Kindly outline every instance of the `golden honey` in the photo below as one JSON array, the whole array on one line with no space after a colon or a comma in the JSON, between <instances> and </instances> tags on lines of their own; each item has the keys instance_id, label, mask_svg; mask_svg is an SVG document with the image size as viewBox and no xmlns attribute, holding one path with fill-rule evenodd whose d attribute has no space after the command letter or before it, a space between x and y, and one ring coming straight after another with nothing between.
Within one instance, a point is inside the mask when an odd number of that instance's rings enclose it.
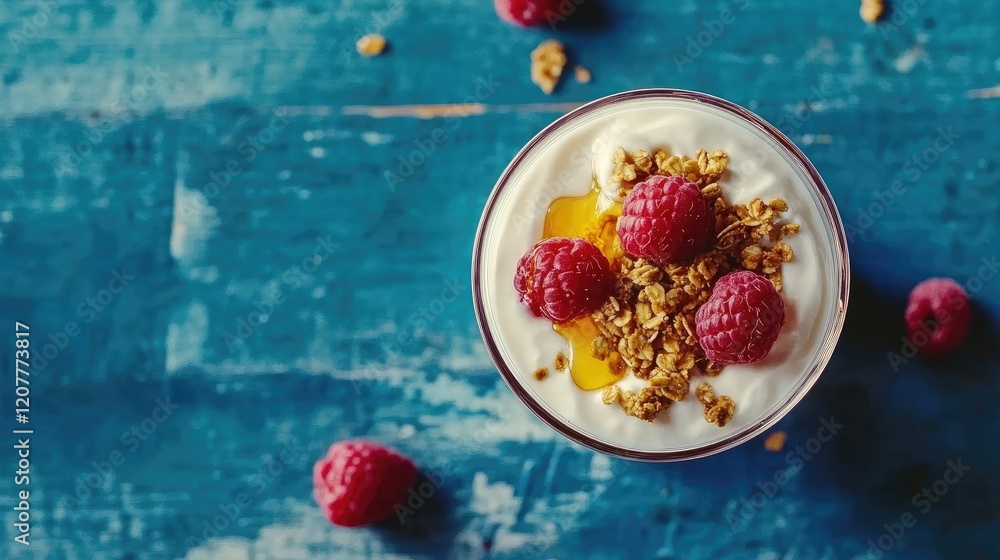
<instances>
[{"instance_id":1,"label":"golden honey","mask_svg":"<svg viewBox=\"0 0 1000 560\"><path fill-rule=\"evenodd\" d=\"M615 222L622 208L618 203L601 212L601 191L595 187L591 192L583 196L558 198L549 206L543 228L543 238L558 237L581 237L593 242L610 260L616 239ZM555 324L553 328L567 341L570 347L570 372L575 383L580 389L587 390L599 389L619 379L611 370L607 361L598 360L591 355L592 340L599 334L597 327L588 315L565 324Z\"/></svg>"}]
</instances>

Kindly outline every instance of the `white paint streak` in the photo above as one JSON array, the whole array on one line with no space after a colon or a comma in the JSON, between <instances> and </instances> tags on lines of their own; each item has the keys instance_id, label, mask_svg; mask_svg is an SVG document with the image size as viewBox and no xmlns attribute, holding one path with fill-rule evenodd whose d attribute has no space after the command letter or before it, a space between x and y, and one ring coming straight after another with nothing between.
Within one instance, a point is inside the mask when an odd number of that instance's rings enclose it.
<instances>
[{"instance_id":1,"label":"white paint streak","mask_svg":"<svg viewBox=\"0 0 1000 560\"><path fill-rule=\"evenodd\" d=\"M432 382L422 373L422 381L406 380L405 389L408 398L419 400L428 404L448 407L448 412L442 415L420 417L424 427L438 437L454 441L458 445L480 448L503 442L553 441L558 436L555 432L540 422L509 390L499 378L489 390L483 391L461 379L456 379L446 374L437 375Z\"/></svg>"},{"instance_id":2,"label":"white paint streak","mask_svg":"<svg viewBox=\"0 0 1000 560\"><path fill-rule=\"evenodd\" d=\"M964 56L954 56L948 59L946 66L949 71L957 74L970 71L971 62L970 57L962 55Z\"/></svg>"},{"instance_id":3,"label":"white paint streak","mask_svg":"<svg viewBox=\"0 0 1000 560\"><path fill-rule=\"evenodd\" d=\"M208 312L205 306L198 300L191 300L185 309L177 313L168 326L166 342L166 372L170 374L185 366L196 365L201 363L203 359L203 352L208 336Z\"/></svg>"},{"instance_id":4,"label":"white paint streak","mask_svg":"<svg viewBox=\"0 0 1000 560\"><path fill-rule=\"evenodd\" d=\"M313 327L312 331L314 334L313 339L310 343L308 349L308 354L311 359L329 363L333 363L335 358L328 339L322 335L330 331L330 327L325 315L318 313L313 313Z\"/></svg>"},{"instance_id":5,"label":"white paint streak","mask_svg":"<svg viewBox=\"0 0 1000 560\"><path fill-rule=\"evenodd\" d=\"M909 73L923 57L924 53L922 46L917 45L900 54L894 62L893 64L896 70L901 73Z\"/></svg>"},{"instance_id":6,"label":"white paint streak","mask_svg":"<svg viewBox=\"0 0 1000 560\"><path fill-rule=\"evenodd\" d=\"M534 417L514 396L497 376L494 385L485 388L468 383L465 378L440 372L442 367L432 359L396 357L398 367L361 368L349 371L336 371L314 355L317 373L405 388L407 401L422 400L429 411L410 423L398 424L391 407L383 410L383 420L373 427L373 433L396 433L413 446L425 445L449 448L498 449L499 444L555 440L558 436ZM601 455L592 455L589 475L595 482L592 492L553 493L546 491L527 505L514 480L490 480L485 472L475 472L463 504L465 525L460 529L450 551L442 551L442 557L466 560L482 560L494 553L522 553L529 557L548 558L543 554L577 526L605 490L613 476L611 459ZM289 508L287 500L277 510L294 512L297 518L265 527L255 539L214 539L191 551L183 560L244 560L246 553L297 560L311 557L319 551L328 559L404 560L392 554L391 536L376 531L331 529L311 502L293 502ZM559 454L588 453L559 443L548 469L558 471ZM247 371L257 373L273 371L281 364L242 364ZM520 479L532 476L533 465L525 463ZM328 324L317 321L316 329L319 334L330 329ZM488 553L482 544L489 539L493 549ZM466 348L472 344L456 342L456 348Z\"/></svg>"},{"instance_id":7,"label":"white paint streak","mask_svg":"<svg viewBox=\"0 0 1000 560\"><path fill-rule=\"evenodd\" d=\"M312 130L308 130L303 133L303 139L308 142L325 139L343 139L350 138L352 135L350 131L331 129L314 129Z\"/></svg>"},{"instance_id":8,"label":"white paint streak","mask_svg":"<svg viewBox=\"0 0 1000 560\"><path fill-rule=\"evenodd\" d=\"M814 113L820 113L833 110L843 110L853 108L860 105L860 97L853 95L842 98L827 98L798 103L793 105L785 105L784 108L788 112L797 113L808 110Z\"/></svg>"},{"instance_id":9,"label":"white paint streak","mask_svg":"<svg viewBox=\"0 0 1000 560\"><path fill-rule=\"evenodd\" d=\"M984 99L989 98L1000 98L1000 85L994 87L971 90L967 92L967 96L971 98L980 98Z\"/></svg>"},{"instance_id":10,"label":"white paint streak","mask_svg":"<svg viewBox=\"0 0 1000 560\"><path fill-rule=\"evenodd\" d=\"M800 66L804 63L817 63L828 66L834 66L838 64L840 60L840 56L834 48L834 44L830 38L824 37L818 40L815 46L808 49L803 56L798 66Z\"/></svg>"},{"instance_id":11,"label":"white paint streak","mask_svg":"<svg viewBox=\"0 0 1000 560\"><path fill-rule=\"evenodd\" d=\"M221 538L219 539L213 539L209 542L188 552L183 560L251 560L250 552L251 544L248 540L239 538Z\"/></svg>"},{"instance_id":12,"label":"white paint streak","mask_svg":"<svg viewBox=\"0 0 1000 560\"><path fill-rule=\"evenodd\" d=\"M441 366L446 369L457 372L468 371L475 371L492 370L495 366L484 345L478 338L471 343L468 352L457 350L452 351L441 357Z\"/></svg>"},{"instance_id":13,"label":"white paint streak","mask_svg":"<svg viewBox=\"0 0 1000 560\"><path fill-rule=\"evenodd\" d=\"M601 454L594 454L592 457L590 467L590 478L595 481L607 481L611 479L613 474L611 468L611 460L608 456Z\"/></svg>"},{"instance_id":14,"label":"white paint streak","mask_svg":"<svg viewBox=\"0 0 1000 560\"><path fill-rule=\"evenodd\" d=\"M393 140L393 136L388 134L383 134L372 131L369 131L361 133L362 140L370 146L374 146L386 144Z\"/></svg>"},{"instance_id":15,"label":"white paint streak","mask_svg":"<svg viewBox=\"0 0 1000 560\"><path fill-rule=\"evenodd\" d=\"M198 10L186 9L182 0L159 1L157 16L140 25L139 3L114 2L114 18L109 24L99 26L91 20L92 13L83 9L75 19L68 17L54 21L38 35L54 45L49 49L55 56L38 58L25 66L22 79L8 87L2 119L61 112L73 118L87 119L95 109L102 114L102 119L121 122L159 110L183 110L226 99L251 98L262 93L270 93L298 80L315 60L317 30L327 25L327 18L310 13L302 6L276 4L259 10L253 2L241 1L230 27L215 9ZM95 56L79 64L66 63L64 54L80 51L81 33L85 44L97 42L106 46L109 52L124 52L126 48L141 42L134 58ZM268 49L296 53L295 57L268 64ZM222 49L213 53L198 47L200 38L213 37ZM188 56L149 56L153 54L179 50ZM268 37L267 42L260 39L262 33Z\"/></svg>"},{"instance_id":16,"label":"white paint streak","mask_svg":"<svg viewBox=\"0 0 1000 560\"><path fill-rule=\"evenodd\" d=\"M288 500L275 505L276 511L289 511L294 515L288 521L264 527L254 539L230 537L213 538L188 552L181 560L252 560L256 558L291 560L306 560L320 556L326 560L428 560L427 557L402 555L394 552L395 547L385 543L392 540L391 535L385 535L374 529L344 529L331 527L313 504Z\"/></svg>"},{"instance_id":17,"label":"white paint streak","mask_svg":"<svg viewBox=\"0 0 1000 560\"><path fill-rule=\"evenodd\" d=\"M61 212L69 208L74 205L76 201L69 198L61 194L58 194L52 198L49 204L50 209L54 212Z\"/></svg>"},{"instance_id":18,"label":"white paint streak","mask_svg":"<svg viewBox=\"0 0 1000 560\"><path fill-rule=\"evenodd\" d=\"M557 539L555 528L548 519L535 526L533 532L519 532L514 529L517 519L517 513L522 505L522 498L515 495L513 486L504 482L490 483L485 473L477 472L473 478L472 493L468 507L472 513L476 515L456 537L456 549L451 557L473 560L478 560L486 557L482 543L488 538L492 543L491 552L499 553L515 551L530 546L532 551L540 551L550 547ZM543 499L535 502L536 505L546 503Z\"/></svg>"},{"instance_id":19,"label":"white paint streak","mask_svg":"<svg viewBox=\"0 0 1000 560\"><path fill-rule=\"evenodd\" d=\"M181 160L187 159L181 154L178 158L178 178L175 184L173 214L170 239L170 254L177 261L182 273L186 277L191 278L193 269L198 265L207 244L214 236L219 223L216 210L210 205L207 197L200 192L189 189L184 185Z\"/></svg>"},{"instance_id":20,"label":"white paint streak","mask_svg":"<svg viewBox=\"0 0 1000 560\"><path fill-rule=\"evenodd\" d=\"M485 517L488 521L503 525L513 525L516 520L516 513L520 507L521 499L515 498L513 486L503 482L489 483L487 475L482 472L476 472L473 478L472 493L470 508L473 513Z\"/></svg>"},{"instance_id":21,"label":"white paint streak","mask_svg":"<svg viewBox=\"0 0 1000 560\"><path fill-rule=\"evenodd\" d=\"M24 175L23 168L17 165L6 165L0 172L0 179L8 180L13 179L22 179Z\"/></svg>"}]
</instances>

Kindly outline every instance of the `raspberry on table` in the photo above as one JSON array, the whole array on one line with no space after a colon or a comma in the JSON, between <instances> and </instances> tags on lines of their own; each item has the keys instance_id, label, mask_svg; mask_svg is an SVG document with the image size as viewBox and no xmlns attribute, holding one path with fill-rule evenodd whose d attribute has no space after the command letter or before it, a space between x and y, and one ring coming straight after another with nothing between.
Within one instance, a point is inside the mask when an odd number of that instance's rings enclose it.
<instances>
[{"instance_id":1,"label":"raspberry on table","mask_svg":"<svg viewBox=\"0 0 1000 560\"><path fill-rule=\"evenodd\" d=\"M543 240L535 244L517 263L514 286L522 301L536 317L544 317L556 323L563 323L596 310L609 296L615 280L607 259L593 244L583 239L557 237Z\"/></svg>"},{"instance_id":2,"label":"raspberry on table","mask_svg":"<svg viewBox=\"0 0 1000 560\"><path fill-rule=\"evenodd\" d=\"M698 187L686 178L678 175L666 176L653 176L636 185L623 201L622 212L617 225L617 230L622 246L628 254L660 263L682 261L690 259L709 246L714 234L714 219Z\"/></svg>"},{"instance_id":3,"label":"raspberry on table","mask_svg":"<svg viewBox=\"0 0 1000 560\"><path fill-rule=\"evenodd\" d=\"M739 271L724 275L716 284L710 297L696 312L696 331L699 342L708 359L720 365L753 363L764 359L774 346L785 319L784 302L771 281L753 272Z\"/></svg>"},{"instance_id":4,"label":"raspberry on table","mask_svg":"<svg viewBox=\"0 0 1000 560\"><path fill-rule=\"evenodd\" d=\"M314 498L330 522L343 527L357 527L381 520L392 514L396 505L404 501L417 478L417 469L409 459L377 443L361 440L350 440L333 444L325 456L315 463L313 474Z\"/></svg>"},{"instance_id":5,"label":"raspberry on table","mask_svg":"<svg viewBox=\"0 0 1000 560\"><path fill-rule=\"evenodd\" d=\"M909 295L908 303L905 313L905 321L908 338L918 353L927 356L941 355L956 349L964 340L969 332L972 320L972 311L968 294L957 282L948 278L931 278L918 283Z\"/></svg>"},{"instance_id":6,"label":"raspberry on table","mask_svg":"<svg viewBox=\"0 0 1000 560\"><path fill-rule=\"evenodd\" d=\"M534 26L544 22L549 18L560 14L560 0L495 0L494 3L497 14L504 20L525 27Z\"/></svg>"}]
</instances>

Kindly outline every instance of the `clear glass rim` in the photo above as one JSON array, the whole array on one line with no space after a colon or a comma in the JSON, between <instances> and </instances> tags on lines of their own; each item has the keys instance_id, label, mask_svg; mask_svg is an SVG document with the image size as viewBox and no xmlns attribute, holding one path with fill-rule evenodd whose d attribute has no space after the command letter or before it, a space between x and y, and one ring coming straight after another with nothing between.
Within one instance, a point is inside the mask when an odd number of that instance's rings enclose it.
<instances>
[{"instance_id":1,"label":"clear glass rim","mask_svg":"<svg viewBox=\"0 0 1000 560\"><path fill-rule=\"evenodd\" d=\"M596 451L625 459L653 462L679 461L709 456L737 446L755 437L777 423L803 398L817 381L831 358L844 324L849 294L850 271L847 241L842 221L828 188L811 162L786 136L753 112L723 99L690 90L655 88L626 91L595 100L580 107L557 119L532 138L513 158L497 182L485 206L476 234L472 258L472 296L478 326L490 356L505 382L526 407L546 424L570 440ZM481 263L486 229L500 196L513 173L537 144L556 131L597 110L622 102L651 98L685 100L712 107L743 121L773 140L809 179L819 202L819 209L831 228L833 265L837 276L834 292L838 299L833 321L810 369L794 391L782 404L765 416L724 439L687 449L655 452L627 449L595 438L576 429L551 413L524 388L503 357L494 339L483 303Z\"/></svg>"}]
</instances>

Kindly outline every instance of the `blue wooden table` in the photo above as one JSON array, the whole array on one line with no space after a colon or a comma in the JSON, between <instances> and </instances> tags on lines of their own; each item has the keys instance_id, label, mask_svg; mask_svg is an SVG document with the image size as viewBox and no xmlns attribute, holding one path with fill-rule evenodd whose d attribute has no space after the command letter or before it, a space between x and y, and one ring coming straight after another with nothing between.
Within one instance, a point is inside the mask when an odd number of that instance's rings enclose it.
<instances>
[{"instance_id":1,"label":"blue wooden table","mask_svg":"<svg viewBox=\"0 0 1000 560\"><path fill-rule=\"evenodd\" d=\"M992 2L904 0L875 28L861 22L855 2L777 0L583 2L558 29L522 30L499 22L487 0L408 1L197 0L6 0L0 7L0 338L3 431L14 429L14 320L29 324L36 358L31 372L30 547L16 543L15 436L1 438L0 557L20 559L488 559L613 558L802 560L1000 558L994 539L1000 522L998 364L1000 171L1000 5ZM825 176L851 234L853 295L846 330L830 367L812 392L778 427L789 434L783 453L766 451L762 439L696 462L660 465L622 462L570 445L530 415L503 384L481 345L472 310L468 275L472 240L483 204L502 168L530 136L574 105L618 91L654 86L701 90L749 107L793 137ZM349 531L328 526L310 499L310 466L331 441L352 436L375 438L408 453L441 486L400 525ZM976 331L961 351L944 361L898 360L905 293L920 279L948 275L966 285L977 303ZM528 80L528 54L541 39L555 36L595 78L587 85L568 80L548 98ZM353 40L373 30L389 37L390 49L378 59L357 56Z\"/></svg>"}]
</instances>

